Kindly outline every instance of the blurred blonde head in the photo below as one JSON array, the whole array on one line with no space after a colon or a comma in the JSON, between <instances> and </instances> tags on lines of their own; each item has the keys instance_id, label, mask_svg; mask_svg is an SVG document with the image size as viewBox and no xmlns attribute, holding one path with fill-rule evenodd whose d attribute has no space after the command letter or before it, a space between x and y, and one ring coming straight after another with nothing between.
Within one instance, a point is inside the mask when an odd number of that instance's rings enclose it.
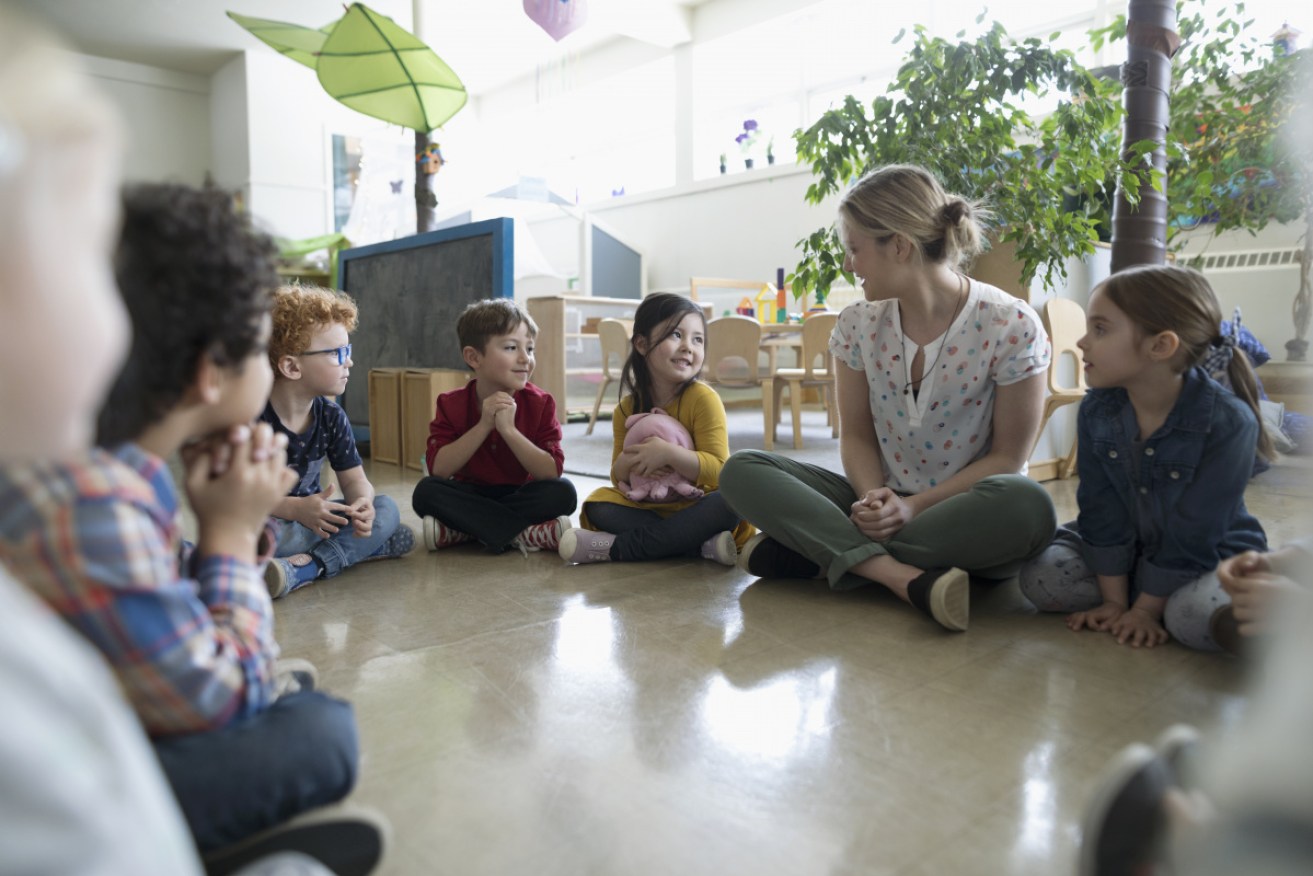
<instances>
[{"instance_id":1,"label":"blurred blonde head","mask_svg":"<svg viewBox=\"0 0 1313 876\"><path fill-rule=\"evenodd\" d=\"M117 230L121 137L116 117L75 63L77 57L14 10L0 5L0 314L0 409L5 415L0 433L0 460L12 461L66 454L90 444L95 410L127 347L127 321L112 278L111 255Z\"/></svg>"}]
</instances>

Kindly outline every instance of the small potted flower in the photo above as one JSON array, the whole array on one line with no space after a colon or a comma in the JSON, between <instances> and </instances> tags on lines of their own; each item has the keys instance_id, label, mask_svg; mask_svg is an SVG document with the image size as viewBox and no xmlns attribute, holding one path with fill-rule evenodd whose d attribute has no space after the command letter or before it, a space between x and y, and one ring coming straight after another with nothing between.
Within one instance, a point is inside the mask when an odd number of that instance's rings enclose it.
<instances>
[{"instance_id":1,"label":"small potted flower","mask_svg":"<svg viewBox=\"0 0 1313 876\"><path fill-rule=\"evenodd\" d=\"M719 155L719 170L722 175L727 172L727 156L724 152Z\"/></svg>"},{"instance_id":2,"label":"small potted flower","mask_svg":"<svg viewBox=\"0 0 1313 876\"><path fill-rule=\"evenodd\" d=\"M775 161L775 155L773 150L774 138L770 137L767 143L766 150L766 158L769 165L773 165Z\"/></svg>"},{"instance_id":3,"label":"small potted flower","mask_svg":"<svg viewBox=\"0 0 1313 876\"><path fill-rule=\"evenodd\" d=\"M751 155L752 149L760 134L758 123L753 118L743 121L743 131L736 136L735 140L739 145L744 158L745 168L752 169L754 161Z\"/></svg>"}]
</instances>

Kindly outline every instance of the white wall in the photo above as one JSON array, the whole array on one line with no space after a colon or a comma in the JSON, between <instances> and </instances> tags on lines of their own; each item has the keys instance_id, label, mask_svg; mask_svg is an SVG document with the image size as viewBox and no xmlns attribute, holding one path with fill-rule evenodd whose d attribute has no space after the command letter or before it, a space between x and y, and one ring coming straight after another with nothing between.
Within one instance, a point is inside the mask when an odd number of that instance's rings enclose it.
<instances>
[{"instance_id":1,"label":"white wall","mask_svg":"<svg viewBox=\"0 0 1313 876\"><path fill-rule=\"evenodd\" d=\"M804 203L804 193L812 177L805 169L793 166L763 169L675 187L670 191L617 198L585 208L647 255L649 289L686 289L691 275L773 281L780 266L791 272L799 259L795 245L799 239L834 220L837 201L817 207ZM567 252L555 247L562 240L556 219L530 225L547 258L567 275L578 272L577 250Z\"/></svg>"},{"instance_id":2,"label":"white wall","mask_svg":"<svg viewBox=\"0 0 1313 876\"><path fill-rule=\"evenodd\" d=\"M249 188L252 145L249 137L246 58L243 54L234 58L211 77L210 123L212 164L211 171L215 183L222 188L240 191L245 201L249 204L250 194Z\"/></svg>"},{"instance_id":3,"label":"white wall","mask_svg":"<svg viewBox=\"0 0 1313 876\"><path fill-rule=\"evenodd\" d=\"M176 181L200 186L208 173L218 185L241 192L258 225L279 236L299 239L332 231L332 196L331 135L369 136L388 130L401 137L400 129L352 111L326 95L311 70L264 49L239 54L210 78L90 56L80 59L124 119L129 143L124 176L129 181Z\"/></svg>"},{"instance_id":4,"label":"white wall","mask_svg":"<svg viewBox=\"0 0 1313 876\"><path fill-rule=\"evenodd\" d=\"M1291 309L1299 284L1299 271L1297 265L1278 268L1208 271L1206 275L1217 294L1225 317L1230 318L1236 306L1242 308L1243 324L1267 347L1274 361L1286 361L1285 342L1294 338L1293 319ZM1195 253L1206 248L1208 253L1216 253L1298 247L1304 225L1286 225L1271 225L1254 235L1243 232L1229 232L1209 242L1207 229L1202 229L1191 237L1183 252Z\"/></svg>"},{"instance_id":5,"label":"white wall","mask_svg":"<svg viewBox=\"0 0 1313 876\"><path fill-rule=\"evenodd\" d=\"M216 91L223 91L226 99L245 108L246 141L249 145L249 163L246 179L224 180L226 185L240 185L248 194L248 205L257 223L273 234L296 239L332 232L332 135L365 136L390 129L396 137L411 137L408 132L356 112L335 101L324 92L312 70L269 51L257 50L245 53L214 77ZM228 72L231 66L240 65L243 75ZM405 189L410 190L414 180L407 180Z\"/></svg>"},{"instance_id":6,"label":"white wall","mask_svg":"<svg viewBox=\"0 0 1313 876\"><path fill-rule=\"evenodd\" d=\"M82 55L80 61L119 112L125 124L127 143L124 173L128 181L172 181L200 185L211 165L209 81L206 77L169 71L138 64Z\"/></svg>"},{"instance_id":7,"label":"white wall","mask_svg":"<svg viewBox=\"0 0 1313 876\"><path fill-rule=\"evenodd\" d=\"M126 119L129 139L126 171L128 180L175 180L199 185L209 171L219 185L241 189L258 222L278 235L301 238L331 231L331 134L368 135L389 127L345 108L325 95L309 69L262 49L241 54L210 78L93 57L82 60ZM782 166L676 185L673 189L586 205L589 211L647 254L649 289L686 288L691 275L773 280L778 267L792 268L797 260L796 241L834 219L834 199L819 207L804 204L803 195L812 178L805 168ZM1226 313L1241 304L1247 325L1279 359L1284 356L1283 344L1293 336L1289 308L1298 284L1296 268L1209 274ZM563 277L578 274L578 244L574 221L550 217L529 223L545 257ZM791 4L726 0L696 9L693 19L695 39L708 39L733 26L728 14L737 10L760 20ZM452 127L476 127L481 116L515 112L533 100L532 83L522 80L480 100L455 119ZM1209 245L1213 252L1295 245L1303 227L1275 225L1256 236L1232 232ZM650 60L661 52L648 47L625 57L626 39L579 58L580 73L592 76ZM487 170L453 164L439 180L439 197L454 207L444 188L460 189L453 176L478 176ZM565 288L565 282L543 279L522 284L534 295Z\"/></svg>"}]
</instances>

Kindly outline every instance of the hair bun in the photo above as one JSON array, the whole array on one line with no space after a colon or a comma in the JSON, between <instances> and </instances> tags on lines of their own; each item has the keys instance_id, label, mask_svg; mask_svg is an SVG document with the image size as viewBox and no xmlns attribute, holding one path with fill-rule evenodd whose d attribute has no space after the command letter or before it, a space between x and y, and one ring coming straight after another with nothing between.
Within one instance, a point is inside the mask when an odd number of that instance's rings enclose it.
<instances>
[{"instance_id":1,"label":"hair bun","mask_svg":"<svg viewBox=\"0 0 1313 876\"><path fill-rule=\"evenodd\" d=\"M955 226L961 223L969 214L970 208L965 200L958 198L945 203L940 212L941 219L948 226Z\"/></svg>"}]
</instances>

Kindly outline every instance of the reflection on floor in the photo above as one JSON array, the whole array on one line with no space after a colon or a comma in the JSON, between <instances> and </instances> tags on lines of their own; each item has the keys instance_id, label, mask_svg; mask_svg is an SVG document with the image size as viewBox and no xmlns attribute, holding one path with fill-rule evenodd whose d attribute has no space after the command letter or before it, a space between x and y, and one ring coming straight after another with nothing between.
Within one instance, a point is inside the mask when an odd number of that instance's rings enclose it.
<instances>
[{"instance_id":1,"label":"reflection on floor","mask_svg":"<svg viewBox=\"0 0 1313 876\"><path fill-rule=\"evenodd\" d=\"M363 566L277 603L277 634L285 654L317 662L325 688L354 702L362 734L362 780L353 800L383 811L395 830L386 874L1016 874L1072 872L1079 814L1095 777L1113 752L1179 721L1210 726L1234 722L1244 706L1244 666L1232 659L1188 652L1174 645L1144 652L1118 646L1107 634L1069 633L1058 616L1036 616L1011 582L974 592L970 632L949 635L881 591L833 593L812 582L758 580L706 561L566 567L554 553L490 555L464 547ZM1297 533L1296 511L1307 505L1300 468L1278 468L1254 481L1248 500L1277 544ZM417 526L408 498L418 473L365 462L377 489L397 498L406 522ZM1075 483L1049 483L1062 520L1074 515ZM579 478L581 497L601 482Z\"/></svg>"}]
</instances>

